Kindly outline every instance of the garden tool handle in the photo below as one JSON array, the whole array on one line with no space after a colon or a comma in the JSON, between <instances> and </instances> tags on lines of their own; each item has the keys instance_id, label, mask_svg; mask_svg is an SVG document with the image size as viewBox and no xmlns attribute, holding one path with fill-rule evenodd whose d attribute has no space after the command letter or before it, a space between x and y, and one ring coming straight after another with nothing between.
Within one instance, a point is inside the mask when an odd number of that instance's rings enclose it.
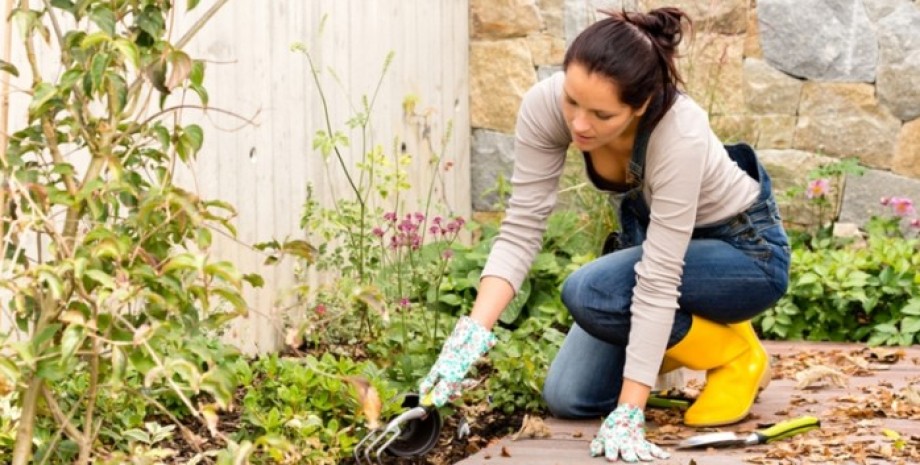
<instances>
[{"instance_id":1,"label":"garden tool handle","mask_svg":"<svg viewBox=\"0 0 920 465\"><path fill-rule=\"evenodd\" d=\"M805 432L820 428L821 424L818 418L811 416L802 416L797 418L780 422L766 429L757 431L753 434L757 436L757 444L770 443L779 440L788 438Z\"/></svg>"},{"instance_id":2,"label":"garden tool handle","mask_svg":"<svg viewBox=\"0 0 920 465\"><path fill-rule=\"evenodd\" d=\"M429 391L422 399L418 404L428 410L436 408L433 403L433 391Z\"/></svg>"}]
</instances>

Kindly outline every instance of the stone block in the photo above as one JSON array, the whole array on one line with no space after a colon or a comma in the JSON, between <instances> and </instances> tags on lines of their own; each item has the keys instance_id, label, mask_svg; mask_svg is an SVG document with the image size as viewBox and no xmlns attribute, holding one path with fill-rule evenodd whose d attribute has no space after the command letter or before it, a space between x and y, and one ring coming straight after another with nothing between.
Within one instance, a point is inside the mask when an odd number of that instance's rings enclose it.
<instances>
[{"instance_id":1,"label":"stone block","mask_svg":"<svg viewBox=\"0 0 920 465\"><path fill-rule=\"evenodd\" d=\"M711 115L728 115L744 113L743 78L743 49L744 35L700 34L695 35L694 40L681 44L681 56L677 64L687 85L687 92Z\"/></svg>"},{"instance_id":2,"label":"stone block","mask_svg":"<svg viewBox=\"0 0 920 465\"><path fill-rule=\"evenodd\" d=\"M513 133L517 114L523 96L536 82L536 74L527 40L522 38L491 41L472 41L470 49L470 109L471 126L477 128L492 129L508 133Z\"/></svg>"},{"instance_id":3,"label":"stone block","mask_svg":"<svg viewBox=\"0 0 920 465\"><path fill-rule=\"evenodd\" d=\"M866 13L862 0L828 0L804 2L800 0L758 0L757 5L762 47L765 60L775 67L793 76L819 80L857 82L875 82L878 59L878 43L874 29Z\"/></svg>"},{"instance_id":4,"label":"stone block","mask_svg":"<svg viewBox=\"0 0 920 465\"><path fill-rule=\"evenodd\" d=\"M862 226L873 216L887 216L891 214L890 207L883 206L880 202L880 198L897 196L910 198L916 202L920 201L920 180L901 176L885 171L869 169L863 176L854 176L849 178L844 193L843 206L839 221L855 223Z\"/></svg>"},{"instance_id":5,"label":"stone block","mask_svg":"<svg viewBox=\"0 0 920 465\"><path fill-rule=\"evenodd\" d=\"M791 196L795 190L806 188L811 179L809 177L815 169L837 162L834 158L816 155L812 153L796 150L784 150L758 149L758 156L770 175L773 185L773 189L779 205L784 222L789 226L810 228L816 226L821 221L827 222L839 215L842 197L841 192L849 179L831 180L828 198L831 204L831 210L821 213L811 201L802 194Z\"/></svg>"},{"instance_id":6,"label":"stone block","mask_svg":"<svg viewBox=\"0 0 920 465\"><path fill-rule=\"evenodd\" d=\"M892 169L895 173L916 178L920 178L920 118L903 124L898 137L896 153L892 162Z\"/></svg>"},{"instance_id":7,"label":"stone block","mask_svg":"<svg viewBox=\"0 0 920 465\"><path fill-rule=\"evenodd\" d=\"M470 22L473 38L479 39L490 38L499 38L522 37L543 30L543 20L534 0L470 0Z\"/></svg>"},{"instance_id":8,"label":"stone block","mask_svg":"<svg viewBox=\"0 0 920 465\"><path fill-rule=\"evenodd\" d=\"M509 183L513 171L514 155L514 136L493 131L481 130L473 130L471 148L471 174L470 185L473 210L478 211L492 211L499 202L498 194L492 191L496 188L500 175Z\"/></svg>"},{"instance_id":9,"label":"stone block","mask_svg":"<svg viewBox=\"0 0 920 465\"><path fill-rule=\"evenodd\" d=\"M875 87L869 84L807 82L803 88L794 143L794 148L843 158L856 156L866 165L877 168L890 168L901 123L888 109L880 105L875 96Z\"/></svg>"},{"instance_id":10,"label":"stone block","mask_svg":"<svg viewBox=\"0 0 920 465\"><path fill-rule=\"evenodd\" d=\"M763 114L776 114L793 115L797 114L803 84L801 80L792 77L772 67L763 60L749 58L744 60L743 66L744 78L743 89L746 107L751 112Z\"/></svg>"},{"instance_id":11,"label":"stone block","mask_svg":"<svg viewBox=\"0 0 920 465\"><path fill-rule=\"evenodd\" d=\"M876 86L879 101L890 109L892 113L903 121L907 121L920 117L920 8L905 2L881 19L877 24L880 53Z\"/></svg>"},{"instance_id":12,"label":"stone block","mask_svg":"<svg viewBox=\"0 0 920 465\"><path fill-rule=\"evenodd\" d=\"M688 14L693 21L695 30L704 33L714 33L731 35L744 33L748 23L747 16L749 0L722 0L718 1L706 0L640 0L640 11L646 11L667 6L680 8Z\"/></svg>"}]
</instances>

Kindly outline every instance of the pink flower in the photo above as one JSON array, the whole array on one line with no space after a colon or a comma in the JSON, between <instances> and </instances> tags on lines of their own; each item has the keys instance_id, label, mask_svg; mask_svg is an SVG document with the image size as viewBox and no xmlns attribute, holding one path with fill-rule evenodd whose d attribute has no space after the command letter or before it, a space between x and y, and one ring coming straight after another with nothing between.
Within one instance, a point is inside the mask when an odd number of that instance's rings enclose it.
<instances>
[{"instance_id":1,"label":"pink flower","mask_svg":"<svg viewBox=\"0 0 920 465\"><path fill-rule=\"evenodd\" d=\"M383 237L384 233L383 229L379 227L375 227L372 231L373 235L377 237Z\"/></svg>"},{"instance_id":2,"label":"pink flower","mask_svg":"<svg viewBox=\"0 0 920 465\"><path fill-rule=\"evenodd\" d=\"M449 259L453 257L454 253L452 249L447 249L442 252L442 257L445 259ZM917 226L920 227L920 225Z\"/></svg>"},{"instance_id":3,"label":"pink flower","mask_svg":"<svg viewBox=\"0 0 920 465\"><path fill-rule=\"evenodd\" d=\"M895 214L895 215L903 217L910 216L914 214L915 210L912 200L908 198L904 197L892 197L890 200L890 204Z\"/></svg>"},{"instance_id":4,"label":"pink flower","mask_svg":"<svg viewBox=\"0 0 920 465\"><path fill-rule=\"evenodd\" d=\"M322 316L327 312L327 310L324 304L318 304L314 307L314 311L317 315Z\"/></svg>"},{"instance_id":5,"label":"pink flower","mask_svg":"<svg viewBox=\"0 0 920 465\"><path fill-rule=\"evenodd\" d=\"M404 297L400 299L400 301L399 305L404 308L408 308L410 306L410 302L408 298Z\"/></svg>"},{"instance_id":6,"label":"pink flower","mask_svg":"<svg viewBox=\"0 0 920 465\"><path fill-rule=\"evenodd\" d=\"M880 202L881 205L884 206L888 206L890 203L891 199L888 197L881 197Z\"/></svg>"},{"instance_id":7,"label":"pink flower","mask_svg":"<svg viewBox=\"0 0 920 465\"><path fill-rule=\"evenodd\" d=\"M395 222L397 218L397 216L395 212L386 212L383 216L384 220L391 222Z\"/></svg>"},{"instance_id":8,"label":"pink flower","mask_svg":"<svg viewBox=\"0 0 920 465\"><path fill-rule=\"evenodd\" d=\"M433 225L429 227L429 232L432 234L436 235L440 232L441 228L440 227L436 225Z\"/></svg>"},{"instance_id":9,"label":"pink flower","mask_svg":"<svg viewBox=\"0 0 920 465\"><path fill-rule=\"evenodd\" d=\"M920 229L920 218L915 218L910 221L910 225L913 229L914 228Z\"/></svg>"},{"instance_id":10,"label":"pink flower","mask_svg":"<svg viewBox=\"0 0 920 465\"><path fill-rule=\"evenodd\" d=\"M829 180L824 178L819 178L811 181L808 185L806 192L806 197L809 199L818 198L822 198L826 196L829 191Z\"/></svg>"}]
</instances>

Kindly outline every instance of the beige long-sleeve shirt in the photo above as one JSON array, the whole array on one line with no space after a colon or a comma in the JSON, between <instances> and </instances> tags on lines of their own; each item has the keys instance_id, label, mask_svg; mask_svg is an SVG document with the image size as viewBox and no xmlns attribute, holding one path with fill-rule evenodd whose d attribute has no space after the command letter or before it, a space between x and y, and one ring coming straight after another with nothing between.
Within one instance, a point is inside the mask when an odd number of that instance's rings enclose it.
<instances>
[{"instance_id":1,"label":"beige long-sleeve shirt","mask_svg":"<svg viewBox=\"0 0 920 465\"><path fill-rule=\"evenodd\" d=\"M729 158L722 143L712 131L705 111L686 95L680 95L653 131L648 145L642 192L652 213L641 260L635 267L637 282L633 290L631 328L623 377L651 386L654 384L672 326L684 264L684 258L694 227L714 224L746 209L756 200L760 186ZM563 73L559 72L534 86L524 97L517 120L515 140L515 163L511 181L513 189L503 223L482 275L503 278L517 291L528 273L534 258L541 247L547 219L556 204L558 187L571 137L565 123L562 108Z\"/></svg>"}]
</instances>

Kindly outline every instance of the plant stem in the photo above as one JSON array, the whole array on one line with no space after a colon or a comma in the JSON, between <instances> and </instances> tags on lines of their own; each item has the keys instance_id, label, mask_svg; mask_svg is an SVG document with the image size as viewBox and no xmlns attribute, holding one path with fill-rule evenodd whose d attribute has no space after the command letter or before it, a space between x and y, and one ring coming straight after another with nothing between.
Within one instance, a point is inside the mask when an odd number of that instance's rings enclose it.
<instances>
[{"instance_id":1,"label":"plant stem","mask_svg":"<svg viewBox=\"0 0 920 465\"><path fill-rule=\"evenodd\" d=\"M44 380L33 371L27 375L28 385L24 393L21 404L21 413L14 446L12 465L25 465L30 462L32 454L32 443L37 409L38 399L44 387ZM41 295L39 318L35 325L34 334L41 334L47 325L57 317L56 305L50 295ZM43 352L49 341L34 349L39 354Z\"/></svg>"}]
</instances>

